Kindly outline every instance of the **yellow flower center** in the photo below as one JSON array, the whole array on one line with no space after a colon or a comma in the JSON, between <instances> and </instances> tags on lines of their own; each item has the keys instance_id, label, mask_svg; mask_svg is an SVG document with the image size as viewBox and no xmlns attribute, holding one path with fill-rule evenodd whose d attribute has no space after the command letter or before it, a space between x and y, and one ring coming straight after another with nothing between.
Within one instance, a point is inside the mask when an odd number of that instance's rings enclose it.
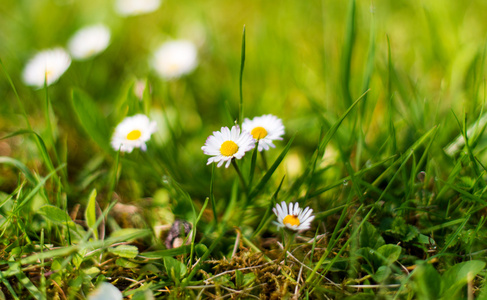
<instances>
[{"instance_id":1,"label":"yellow flower center","mask_svg":"<svg viewBox=\"0 0 487 300\"><path fill-rule=\"evenodd\" d=\"M169 72L177 72L181 69L180 64L176 63L172 62L174 63L169 64L167 69L168 69Z\"/></svg>"},{"instance_id":2,"label":"yellow flower center","mask_svg":"<svg viewBox=\"0 0 487 300\"><path fill-rule=\"evenodd\" d=\"M97 50L95 49L91 49L89 50L88 51L84 56L87 57L91 56L95 54L96 54Z\"/></svg>"},{"instance_id":3,"label":"yellow flower center","mask_svg":"<svg viewBox=\"0 0 487 300\"><path fill-rule=\"evenodd\" d=\"M126 138L129 140L136 140L140 138L141 136L141 131L136 129L137 130L132 130L132 131L128 133Z\"/></svg>"},{"instance_id":4,"label":"yellow flower center","mask_svg":"<svg viewBox=\"0 0 487 300\"><path fill-rule=\"evenodd\" d=\"M51 77L52 77L53 73L53 71L51 70L46 70L45 73L45 81L48 82L49 82Z\"/></svg>"},{"instance_id":5,"label":"yellow flower center","mask_svg":"<svg viewBox=\"0 0 487 300\"><path fill-rule=\"evenodd\" d=\"M254 127L256 128L252 129L251 133L254 139L258 140L262 139L266 137L268 133L265 128L261 127Z\"/></svg>"},{"instance_id":6,"label":"yellow flower center","mask_svg":"<svg viewBox=\"0 0 487 300\"><path fill-rule=\"evenodd\" d=\"M231 141L225 141L221 146L220 151L222 155L227 156L231 156L238 152L239 147L238 146L235 142Z\"/></svg>"},{"instance_id":7,"label":"yellow flower center","mask_svg":"<svg viewBox=\"0 0 487 300\"><path fill-rule=\"evenodd\" d=\"M300 222L297 215L288 215L283 219L283 223L286 224L288 224L292 226L299 226L300 224Z\"/></svg>"}]
</instances>

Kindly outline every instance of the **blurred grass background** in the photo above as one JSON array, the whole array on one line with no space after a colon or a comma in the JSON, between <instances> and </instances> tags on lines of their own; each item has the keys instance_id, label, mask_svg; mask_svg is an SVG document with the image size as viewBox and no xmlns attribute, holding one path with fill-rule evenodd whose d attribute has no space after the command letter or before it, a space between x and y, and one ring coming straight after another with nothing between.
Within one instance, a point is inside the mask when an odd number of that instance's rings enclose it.
<instances>
[{"instance_id":1,"label":"blurred grass background","mask_svg":"<svg viewBox=\"0 0 487 300\"><path fill-rule=\"evenodd\" d=\"M483 104L484 96L483 79L486 23L481 14L486 4L481 1L471 1L467 3L418 1L361 1L356 3L355 24L350 40L353 46L347 71L347 34L350 30L347 20L348 3L332 1L282 1L278 4L262 1L235 3L220 1L165 1L159 10L150 14L126 18L116 16L111 1L5 1L0 9L0 57L13 80L35 128L42 131L46 124L39 104L44 103L44 92L24 86L20 80L22 70L29 58L38 50L65 45L74 31L85 25L102 22L112 29L112 43L105 52L90 61L75 62L57 84L50 88L51 99L61 137L67 136L69 165L83 165L96 149L78 125L69 102L71 86L79 87L92 96L113 126L121 119L117 104L125 97L134 78L148 78L152 89L152 102L156 109L176 111L185 127L176 129L183 144L174 145L185 154L185 162L193 175L208 171L203 166L204 157L199 147L210 132L236 119L238 107L238 81L242 25L247 27L247 53L243 87L246 117L271 113L283 117L290 137L296 131L295 151L306 155L313 151L321 128L321 121L315 112L318 104L326 119L333 120L365 91L367 67L371 71L369 92L361 110L365 112L360 124L370 153L377 151L389 133L386 124L393 119L402 147L406 147L434 125L444 126L439 137L446 144L458 131L450 110L476 118ZM152 52L163 40L181 38L192 40L198 45L200 66L188 78L166 83L155 77L149 66L149 59ZM6 80L1 80L0 91L3 99L0 104L0 130L7 134L23 127L14 95ZM25 148L3 142L4 154L35 160Z\"/></svg>"},{"instance_id":2,"label":"blurred grass background","mask_svg":"<svg viewBox=\"0 0 487 300\"><path fill-rule=\"evenodd\" d=\"M262 208L286 173L283 189L289 192L287 200L301 197L313 188L319 189L391 156L398 157L434 127L439 126L431 148L421 145L420 150L427 149L426 162L419 166L409 162L407 171L403 170L387 198L401 197L417 188L409 171L425 170L429 177L447 180L457 162L442 151L459 136L462 128L457 122L455 115L469 126L480 120L485 102L485 61L487 22L484 16L487 6L483 1L303 1L185 1L165 0L156 12L139 16L123 18L115 14L112 1L94 1L3 0L0 9L0 57L19 94L33 128L46 140L50 139L44 111L46 92L25 86L21 81L21 73L28 59L39 50L65 45L73 33L83 26L101 22L112 29L112 40L107 50L89 61L73 61L67 72L48 90L55 141L46 145L52 156L55 150L67 165L67 178L64 187L69 209L78 203L85 204L90 191L94 188L107 200L117 154L98 145L83 127L72 104L71 93L73 87L84 91L94 100L111 130L127 115L143 111L158 122L158 131L149 144L147 153L135 152L121 157L123 167L115 190L121 202L143 206L148 219L167 218L162 214L151 216L151 209L176 198L167 187L172 179L185 189L199 208L209 193L211 170L201 149L207 137L222 126L231 126L238 115L242 27L246 25L246 57L243 81L244 114L249 118L270 113L280 117L286 127L286 138L267 156L270 162L275 159L291 137L296 135L291 150L273 178L274 186L258 200ZM155 75L149 64L150 56L159 44L170 39L189 39L198 45L199 66L191 75L165 83ZM318 159L320 170L310 184L294 190L291 186L312 159L321 135L344 114L348 107L366 91L365 97L345 120L326 150L324 159ZM33 138L25 134L0 141L0 155L16 158L44 176L47 172ZM26 127L21 108L9 83L4 75L0 81L0 137ZM218 169L215 173L215 194L221 212L234 189L227 179L235 177L232 169ZM331 210L345 199L352 188L348 187L312 199L315 211ZM0 165L0 190L9 195L18 187L19 176L11 166ZM140 104L131 91L136 79L147 79L151 94ZM363 181L372 182L383 174L385 168L364 175ZM176 215L192 208L176 201L171 209ZM475 153L481 158L485 148L480 137ZM249 223L256 224L263 211L249 217ZM375 184L382 190L392 177L389 173L383 183ZM439 204L449 212L450 203L448 199ZM371 197L383 195L372 188ZM152 197L154 202L143 202Z\"/></svg>"}]
</instances>

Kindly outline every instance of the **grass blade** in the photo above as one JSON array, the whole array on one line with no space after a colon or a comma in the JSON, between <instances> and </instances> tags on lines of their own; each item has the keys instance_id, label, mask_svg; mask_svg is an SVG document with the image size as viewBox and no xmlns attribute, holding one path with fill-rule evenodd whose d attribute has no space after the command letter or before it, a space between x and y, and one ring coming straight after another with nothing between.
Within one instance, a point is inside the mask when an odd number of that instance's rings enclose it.
<instances>
[{"instance_id":1,"label":"grass blade","mask_svg":"<svg viewBox=\"0 0 487 300\"><path fill-rule=\"evenodd\" d=\"M96 227L94 227L94 226L96 222L96 199L97 193L96 189L93 189L90 194L89 197L85 212L85 220L87 224L88 227L93 229L93 234L96 241L99 237L98 236L98 231Z\"/></svg>"},{"instance_id":2,"label":"grass blade","mask_svg":"<svg viewBox=\"0 0 487 300\"><path fill-rule=\"evenodd\" d=\"M254 189L252 189L249 195L248 199L253 199L265 186L269 180L286 155L289 150L292 143L294 139L294 135L288 143L279 156L273 164L259 182Z\"/></svg>"},{"instance_id":3,"label":"grass blade","mask_svg":"<svg viewBox=\"0 0 487 300\"><path fill-rule=\"evenodd\" d=\"M345 35L345 42L343 48L342 57L341 72L341 86L343 97L344 95L345 104L348 108L352 103L352 98L349 87L351 80L350 76L351 70L352 51L354 42L355 28L355 0L349 0L349 8L347 16L347 21Z\"/></svg>"},{"instance_id":4,"label":"grass blade","mask_svg":"<svg viewBox=\"0 0 487 300\"><path fill-rule=\"evenodd\" d=\"M34 175L27 167L27 166L18 160L15 159L10 157L2 156L0 158L0 164L9 164L19 169L25 176L28 181L32 184L37 184L38 182L37 178Z\"/></svg>"},{"instance_id":5,"label":"grass blade","mask_svg":"<svg viewBox=\"0 0 487 300\"><path fill-rule=\"evenodd\" d=\"M18 213L39 191L46 183L48 179L61 169L65 167L65 165L64 164L59 167L50 173L40 181L34 189L32 189L30 193L18 203L18 204L13 210L13 214L18 214Z\"/></svg>"},{"instance_id":6,"label":"grass blade","mask_svg":"<svg viewBox=\"0 0 487 300\"><path fill-rule=\"evenodd\" d=\"M246 46L245 37L246 33L245 24L243 27L242 37L241 56L240 74L239 81L240 102L239 103L239 124L242 124L243 120L244 113L243 102L243 74L245 62L245 50Z\"/></svg>"},{"instance_id":7,"label":"grass blade","mask_svg":"<svg viewBox=\"0 0 487 300\"><path fill-rule=\"evenodd\" d=\"M331 139L337 131L340 126L344 120L352 110L364 97L368 92L367 90L365 93L364 93L352 104L350 106L347 110L337 122L329 129L321 142L319 146L319 152L325 151L324 150Z\"/></svg>"},{"instance_id":8,"label":"grass blade","mask_svg":"<svg viewBox=\"0 0 487 300\"><path fill-rule=\"evenodd\" d=\"M81 90L79 89L72 89L72 97L71 97L73 108L87 134L103 149L109 153L113 151L109 144L110 136L111 136L108 124L105 117L90 96Z\"/></svg>"}]
</instances>

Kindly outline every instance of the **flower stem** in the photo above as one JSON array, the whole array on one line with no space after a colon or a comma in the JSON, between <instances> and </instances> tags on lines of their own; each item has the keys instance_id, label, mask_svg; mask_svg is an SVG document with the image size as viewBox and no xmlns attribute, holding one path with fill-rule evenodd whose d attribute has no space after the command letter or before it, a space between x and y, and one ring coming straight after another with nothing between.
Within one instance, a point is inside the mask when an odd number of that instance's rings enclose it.
<instances>
[{"instance_id":1,"label":"flower stem","mask_svg":"<svg viewBox=\"0 0 487 300\"><path fill-rule=\"evenodd\" d=\"M213 164L212 167L211 177L210 188L210 198L213 212L214 218L214 222L216 223L218 222L218 218L216 210L216 206L214 194L214 174L215 164Z\"/></svg>"},{"instance_id":2,"label":"flower stem","mask_svg":"<svg viewBox=\"0 0 487 300\"><path fill-rule=\"evenodd\" d=\"M284 258L284 262L287 263L287 252L289 251L290 247L294 240L295 235L297 235L294 232L292 233L283 228L283 236L284 250L283 254Z\"/></svg>"},{"instance_id":3,"label":"flower stem","mask_svg":"<svg viewBox=\"0 0 487 300\"><path fill-rule=\"evenodd\" d=\"M238 219L237 226L240 226L242 223L247 207L250 201L248 187L242 174L235 160L232 160L232 164L234 167L239 177L244 190L245 198L243 205L241 207L240 211L241 211L240 215Z\"/></svg>"},{"instance_id":4,"label":"flower stem","mask_svg":"<svg viewBox=\"0 0 487 300\"><path fill-rule=\"evenodd\" d=\"M265 151L261 151L262 161L265 172L266 171L268 170L268 166L266 156Z\"/></svg>"},{"instance_id":5,"label":"flower stem","mask_svg":"<svg viewBox=\"0 0 487 300\"><path fill-rule=\"evenodd\" d=\"M244 178L237 164L233 158L231 162L235 169L238 175L244 190L245 193L248 197L248 188Z\"/></svg>"}]
</instances>

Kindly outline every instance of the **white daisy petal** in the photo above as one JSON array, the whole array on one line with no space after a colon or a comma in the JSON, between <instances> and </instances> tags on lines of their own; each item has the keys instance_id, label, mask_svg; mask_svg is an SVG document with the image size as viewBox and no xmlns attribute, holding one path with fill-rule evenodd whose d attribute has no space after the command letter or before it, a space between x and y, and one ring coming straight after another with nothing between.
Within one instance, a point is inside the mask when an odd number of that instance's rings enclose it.
<instances>
[{"instance_id":1,"label":"white daisy petal","mask_svg":"<svg viewBox=\"0 0 487 300\"><path fill-rule=\"evenodd\" d=\"M99 24L98 25L94 25L83 28L75 33L68 43L68 48L74 59L82 60L90 58L100 53L105 50L108 46L110 41L110 31L105 25Z\"/></svg>"},{"instance_id":2,"label":"white daisy petal","mask_svg":"<svg viewBox=\"0 0 487 300\"><path fill-rule=\"evenodd\" d=\"M305 219L304 216L310 209L311 208L307 207L305 209L301 211L298 217L301 219Z\"/></svg>"},{"instance_id":3,"label":"white daisy petal","mask_svg":"<svg viewBox=\"0 0 487 300\"><path fill-rule=\"evenodd\" d=\"M282 120L273 115L268 114L263 116L257 117L251 120L247 118L244 121L242 125L244 131L250 132L254 139L259 140L258 151L269 150L271 147L274 148L273 140L283 140L282 135L284 135L284 127L282 123Z\"/></svg>"},{"instance_id":4,"label":"white daisy petal","mask_svg":"<svg viewBox=\"0 0 487 300\"><path fill-rule=\"evenodd\" d=\"M227 160L225 167L226 168L228 168L231 162L231 160Z\"/></svg>"},{"instance_id":5,"label":"white daisy petal","mask_svg":"<svg viewBox=\"0 0 487 300\"><path fill-rule=\"evenodd\" d=\"M307 220L311 223L315 218L315 216L309 216Z\"/></svg>"},{"instance_id":6,"label":"white daisy petal","mask_svg":"<svg viewBox=\"0 0 487 300\"><path fill-rule=\"evenodd\" d=\"M299 215L301 211L301 207L300 209L299 204L298 202L296 203L295 203L293 215Z\"/></svg>"},{"instance_id":7,"label":"white daisy petal","mask_svg":"<svg viewBox=\"0 0 487 300\"><path fill-rule=\"evenodd\" d=\"M284 201L277 204L273 209L274 214L277 216L277 221L273 222L279 227L285 227L295 231L309 230L311 226L311 221L315 218L310 214L314 211L307 206L304 210L299 207L299 203L289 203L289 207Z\"/></svg>"},{"instance_id":8,"label":"white daisy petal","mask_svg":"<svg viewBox=\"0 0 487 300\"><path fill-rule=\"evenodd\" d=\"M156 122L151 122L147 116L142 114L138 114L130 117L126 117L122 122L118 124L112 137L111 144L115 151L130 152L135 148L139 148L144 152L147 148L146 143L150 138L152 134L156 131Z\"/></svg>"},{"instance_id":9,"label":"white daisy petal","mask_svg":"<svg viewBox=\"0 0 487 300\"><path fill-rule=\"evenodd\" d=\"M289 215L294 215L294 203L290 202L292 203L289 203L289 209L288 211Z\"/></svg>"},{"instance_id":10,"label":"white daisy petal","mask_svg":"<svg viewBox=\"0 0 487 300\"><path fill-rule=\"evenodd\" d=\"M122 294L118 288L111 284L107 282L103 282L93 291L88 295L88 300L120 300L124 299Z\"/></svg>"},{"instance_id":11,"label":"white daisy petal","mask_svg":"<svg viewBox=\"0 0 487 300\"><path fill-rule=\"evenodd\" d=\"M302 219L305 220L309 219L313 211L311 208L306 214L303 214ZM311 217L314 218L314 217L315 216Z\"/></svg>"},{"instance_id":12,"label":"white daisy petal","mask_svg":"<svg viewBox=\"0 0 487 300\"><path fill-rule=\"evenodd\" d=\"M56 48L54 49L45 50L36 54L33 58L29 60L24 69L22 74L23 80L26 85L33 86L40 88L43 87L45 82L48 86L56 82L60 77L67 70L71 63L71 59L68 53L63 48Z\"/></svg>"},{"instance_id":13,"label":"white daisy petal","mask_svg":"<svg viewBox=\"0 0 487 300\"><path fill-rule=\"evenodd\" d=\"M277 210L273 212L277 215L277 216L279 220L279 222L282 222L282 220L287 213L285 212L284 211L282 207L280 206L282 205L277 204L275 209Z\"/></svg>"},{"instance_id":14,"label":"white daisy petal","mask_svg":"<svg viewBox=\"0 0 487 300\"><path fill-rule=\"evenodd\" d=\"M167 80L177 79L182 76L190 73L196 68L198 63L197 54L197 48L192 42L184 40L177 40L173 41L170 41L163 44L155 51L152 61L152 65L154 69L162 79Z\"/></svg>"},{"instance_id":15,"label":"white daisy petal","mask_svg":"<svg viewBox=\"0 0 487 300\"><path fill-rule=\"evenodd\" d=\"M131 16L145 14L152 12L158 9L161 3L161 0L117 0L115 5L115 9L118 14L122 16Z\"/></svg>"},{"instance_id":16,"label":"white daisy petal","mask_svg":"<svg viewBox=\"0 0 487 300\"><path fill-rule=\"evenodd\" d=\"M255 147L255 141L248 132L241 132L239 126L233 126L231 130L227 127L222 127L220 131L215 131L212 136L208 137L205 143L201 148L204 154L214 156L210 159L208 159L208 163L213 162L217 163L217 167L221 166L226 162L225 166L227 169L233 159L240 159L244 156L246 152Z\"/></svg>"},{"instance_id":17,"label":"white daisy petal","mask_svg":"<svg viewBox=\"0 0 487 300\"><path fill-rule=\"evenodd\" d=\"M275 213L273 214L277 214L275 215L279 217L278 208L278 204L276 207L272 208L272 211Z\"/></svg>"},{"instance_id":18,"label":"white daisy petal","mask_svg":"<svg viewBox=\"0 0 487 300\"><path fill-rule=\"evenodd\" d=\"M283 218L288 214L287 203L286 205L285 201L282 201L281 204L281 206L283 214Z\"/></svg>"}]
</instances>

